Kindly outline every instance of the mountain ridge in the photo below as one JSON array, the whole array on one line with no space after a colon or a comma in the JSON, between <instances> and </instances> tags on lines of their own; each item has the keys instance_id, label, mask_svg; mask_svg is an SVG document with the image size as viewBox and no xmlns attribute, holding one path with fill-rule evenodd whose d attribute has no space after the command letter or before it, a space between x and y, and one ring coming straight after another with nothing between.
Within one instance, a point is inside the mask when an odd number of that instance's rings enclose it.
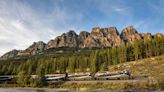
<instances>
[{"instance_id":1,"label":"mountain ridge","mask_svg":"<svg viewBox=\"0 0 164 92\"><path fill-rule=\"evenodd\" d=\"M97 47L95 48L112 47L119 46L125 44L131 43L136 40L151 40L155 36L150 33L138 33L138 31L132 26L127 26L127 27L123 29L121 33L119 33L116 27L110 27L106 28L94 27L90 33L85 31L83 31L78 34L76 34L76 32L72 30L69 31L61 35L56 37L57 38L52 39L46 43L45 43L42 41L35 42L26 49L24 50L13 50L1 56L1 59L5 59L12 58L18 56L20 56L33 55L45 53L43 52L50 49L61 48L66 48L64 47L71 48L92 48ZM156 35L159 37L163 36L162 35L161 33L158 33L154 35Z\"/></svg>"}]
</instances>

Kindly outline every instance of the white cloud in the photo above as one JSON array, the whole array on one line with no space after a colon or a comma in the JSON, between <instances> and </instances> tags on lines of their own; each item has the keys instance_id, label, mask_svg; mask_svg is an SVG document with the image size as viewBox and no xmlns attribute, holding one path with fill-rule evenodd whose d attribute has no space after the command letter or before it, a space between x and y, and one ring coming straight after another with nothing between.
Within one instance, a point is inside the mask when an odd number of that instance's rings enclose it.
<instances>
[{"instance_id":1,"label":"white cloud","mask_svg":"<svg viewBox=\"0 0 164 92\"><path fill-rule=\"evenodd\" d=\"M61 9L61 8L57 6L53 7L52 11L48 14L45 14L35 10L28 4L20 0L1 0L0 3L0 55L1 55L13 49L25 49L35 41L39 41L41 40L45 42L56 37L58 35L59 35L65 31L67 31L72 25L67 22L68 21L74 19L80 19L81 17L82 16L77 13L75 16L77 17L70 17L74 14L70 14L66 9Z\"/></svg>"},{"instance_id":2,"label":"white cloud","mask_svg":"<svg viewBox=\"0 0 164 92\"><path fill-rule=\"evenodd\" d=\"M8 51L12 49L25 49L25 47L26 47L34 41L35 41L39 40L39 36L33 32L31 31L27 28L24 26L26 25L22 24L24 23L18 20L13 21L6 19L1 19L0 24L0 51L1 49L0 54L2 54L6 51Z\"/></svg>"}]
</instances>

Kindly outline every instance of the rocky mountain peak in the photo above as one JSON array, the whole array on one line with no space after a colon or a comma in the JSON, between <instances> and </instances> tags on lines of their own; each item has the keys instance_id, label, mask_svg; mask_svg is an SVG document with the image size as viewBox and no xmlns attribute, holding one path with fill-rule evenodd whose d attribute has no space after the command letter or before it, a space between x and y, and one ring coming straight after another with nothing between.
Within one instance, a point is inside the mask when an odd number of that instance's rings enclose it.
<instances>
[{"instance_id":1,"label":"rocky mountain peak","mask_svg":"<svg viewBox=\"0 0 164 92\"><path fill-rule=\"evenodd\" d=\"M87 47L91 48L92 47L108 47L117 46L121 44L123 44L123 42L120 37L119 34L119 33L116 28L116 27L103 28L95 27L97 28L93 28L91 33L84 42L84 46Z\"/></svg>"},{"instance_id":2,"label":"rocky mountain peak","mask_svg":"<svg viewBox=\"0 0 164 92\"><path fill-rule=\"evenodd\" d=\"M85 36L90 35L90 33L86 31L81 31L79 34L79 36Z\"/></svg>"},{"instance_id":3,"label":"rocky mountain peak","mask_svg":"<svg viewBox=\"0 0 164 92\"><path fill-rule=\"evenodd\" d=\"M153 37L151 33L143 33L141 34L140 34L142 38L142 39L147 40L151 40L152 38Z\"/></svg>"},{"instance_id":4,"label":"rocky mountain peak","mask_svg":"<svg viewBox=\"0 0 164 92\"><path fill-rule=\"evenodd\" d=\"M28 48L26 50L34 48L37 49L44 49L44 46L47 44L42 41L37 41L39 42L35 42Z\"/></svg>"},{"instance_id":5,"label":"rocky mountain peak","mask_svg":"<svg viewBox=\"0 0 164 92\"><path fill-rule=\"evenodd\" d=\"M42 41L37 41L39 42L35 42L30 46L26 49L18 52L18 56L29 55L33 55L41 53L45 50L46 43L45 43Z\"/></svg>"},{"instance_id":6,"label":"rocky mountain peak","mask_svg":"<svg viewBox=\"0 0 164 92\"><path fill-rule=\"evenodd\" d=\"M104 36L104 32L103 32L102 28L96 27L91 29L93 30L92 31L90 35L94 38L96 39L98 37L103 37Z\"/></svg>"},{"instance_id":7,"label":"rocky mountain peak","mask_svg":"<svg viewBox=\"0 0 164 92\"><path fill-rule=\"evenodd\" d=\"M65 34L67 38L68 37L78 37L78 35L72 30L71 30Z\"/></svg>"},{"instance_id":8,"label":"rocky mountain peak","mask_svg":"<svg viewBox=\"0 0 164 92\"><path fill-rule=\"evenodd\" d=\"M68 34L77 35L74 30L70 30L65 34Z\"/></svg>"},{"instance_id":9,"label":"rocky mountain peak","mask_svg":"<svg viewBox=\"0 0 164 92\"><path fill-rule=\"evenodd\" d=\"M141 40L142 39L141 35L139 35L136 29L132 26L127 26L129 27L124 28L121 34L121 38L123 39L125 43L130 43L136 40Z\"/></svg>"},{"instance_id":10,"label":"rocky mountain peak","mask_svg":"<svg viewBox=\"0 0 164 92\"><path fill-rule=\"evenodd\" d=\"M107 29L107 33L111 35L111 36L115 35L119 35L119 33L116 27L110 27L108 28Z\"/></svg>"},{"instance_id":11,"label":"rocky mountain peak","mask_svg":"<svg viewBox=\"0 0 164 92\"><path fill-rule=\"evenodd\" d=\"M13 50L8 52L2 56L1 55L1 59L5 59L12 58L16 56L17 56L17 55L19 51L15 49Z\"/></svg>"},{"instance_id":12,"label":"rocky mountain peak","mask_svg":"<svg viewBox=\"0 0 164 92\"><path fill-rule=\"evenodd\" d=\"M95 27L93 28L92 29L91 35L93 33L100 33L101 32L100 27Z\"/></svg>"},{"instance_id":13,"label":"rocky mountain peak","mask_svg":"<svg viewBox=\"0 0 164 92\"><path fill-rule=\"evenodd\" d=\"M153 36L160 37L158 38L162 37L162 34L161 33L157 33Z\"/></svg>"},{"instance_id":14,"label":"rocky mountain peak","mask_svg":"<svg viewBox=\"0 0 164 92\"><path fill-rule=\"evenodd\" d=\"M78 35L72 30L68 31L70 32L64 33L60 36L56 37L55 40L50 40L47 44L46 49L54 48L63 47L77 47L78 45Z\"/></svg>"},{"instance_id":15,"label":"rocky mountain peak","mask_svg":"<svg viewBox=\"0 0 164 92\"><path fill-rule=\"evenodd\" d=\"M122 32L122 34L130 34L128 35L133 34L138 34L137 30L132 26L127 26L129 27L124 28Z\"/></svg>"},{"instance_id":16,"label":"rocky mountain peak","mask_svg":"<svg viewBox=\"0 0 164 92\"><path fill-rule=\"evenodd\" d=\"M59 36L54 39L50 40L47 44L42 41L36 42L35 42L25 50L13 50L3 55L1 58L9 58L17 56L33 55L37 54L41 54L51 49L56 49L61 47L73 48L89 48L98 47L96 48L110 47L119 46L125 44L131 43L136 40L150 40L154 38L155 37L162 37L162 34L158 33L154 35L151 35L151 33L145 33L147 34L142 33L142 34L137 32L137 30L132 26L128 26L122 30L121 34L120 35L116 27L102 28L98 27L94 27L91 32L91 33L84 31L80 32L80 34L78 35L74 32L76 31L71 30Z\"/></svg>"}]
</instances>

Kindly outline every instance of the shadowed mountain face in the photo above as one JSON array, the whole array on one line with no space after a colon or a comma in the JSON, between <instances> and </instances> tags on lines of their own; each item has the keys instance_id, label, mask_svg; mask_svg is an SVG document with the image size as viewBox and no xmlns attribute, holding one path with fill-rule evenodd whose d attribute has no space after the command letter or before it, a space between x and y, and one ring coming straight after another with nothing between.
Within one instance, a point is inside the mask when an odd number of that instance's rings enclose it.
<instances>
[{"instance_id":1,"label":"shadowed mountain face","mask_svg":"<svg viewBox=\"0 0 164 92\"><path fill-rule=\"evenodd\" d=\"M30 46L26 49L21 51L19 51L17 55L20 56L33 55L41 53L44 51L46 45L47 44L42 41L38 41L40 42L35 42Z\"/></svg>"},{"instance_id":2,"label":"shadowed mountain face","mask_svg":"<svg viewBox=\"0 0 164 92\"><path fill-rule=\"evenodd\" d=\"M61 34L63 35L57 37L53 40L50 40L47 45L46 48L47 49L53 48L64 47L78 47L78 43L79 43L78 39L78 35L73 31L72 30L66 33Z\"/></svg>"},{"instance_id":3,"label":"shadowed mountain face","mask_svg":"<svg viewBox=\"0 0 164 92\"><path fill-rule=\"evenodd\" d=\"M41 41L37 42L35 42L25 50L13 50L9 52L8 52L1 57L1 59L6 59L18 56L22 56L31 55L41 54L50 49L65 48L92 48L96 47L97 48L110 47L119 46L125 44L131 43L136 40L149 40L153 39L153 35L151 35L151 33L142 34L144 33L138 33L136 29L132 26L127 26L129 27L124 28L120 35L116 27L102 28L96 27L92 29L91 33L84 31L80 32L79 36L78 34L77 34L72 30L66 33L64 33L60 36L59 36L54 39L50 40L47 44ZM158 36L156 37L161 37L162 34L158 33L154 35Z\"/></svg>"}]
</instances>

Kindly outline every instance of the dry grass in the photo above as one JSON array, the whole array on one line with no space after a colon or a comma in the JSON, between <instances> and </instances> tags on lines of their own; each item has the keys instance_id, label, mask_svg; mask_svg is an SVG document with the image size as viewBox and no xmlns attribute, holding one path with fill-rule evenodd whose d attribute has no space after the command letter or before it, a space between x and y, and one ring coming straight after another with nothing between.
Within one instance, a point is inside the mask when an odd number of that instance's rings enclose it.
<instances>
[{"instance_id":1,"label":"dry grass","mask_svg":"<svg viewBox=\"0 0 164 92\"><path fill-rule=\"evenodd\" d=\"M109 67L109 71L120 71L125 69L130 70L133 76L148 76L148 79L155 80L164 80L164 56L157 56L159 57L155 57L141 60L129 62L113 66Z\"/></svg>"},{"instance_id":2,"label":"dry grass","mask_svg":"<svg viewBox=\"0 0 164 92\"><path fill-rule=\"evenodd\" d=\"M132 89L147 89L148 87L147 83L140 82L132 83L126 83L128 82L120 83L110 83L110 82L105 84L103 83L90 84L88 83L84 84L78 83L68 83L60 86L60 88L75 89L88 89L86 90L95 89L104 89L113 90L117 90Z\"/></svg>"},{"instance_id":3,"label":"dry grass","mask_svg":"<svg viewBox=\"0 0 164 92\"><path fill-rule=\"evenodd\" d=\"M129 62L113 66L111 66L109 67L109 71L121 71L125 69L130 70L131 73L133 77L136 76L147 76L148 83L147 81L146 85L148 85L150 87L160 90L164 90L164 55L162 56L154 57L140 60L136 61Z\"/></svg>"}]
</instances>

